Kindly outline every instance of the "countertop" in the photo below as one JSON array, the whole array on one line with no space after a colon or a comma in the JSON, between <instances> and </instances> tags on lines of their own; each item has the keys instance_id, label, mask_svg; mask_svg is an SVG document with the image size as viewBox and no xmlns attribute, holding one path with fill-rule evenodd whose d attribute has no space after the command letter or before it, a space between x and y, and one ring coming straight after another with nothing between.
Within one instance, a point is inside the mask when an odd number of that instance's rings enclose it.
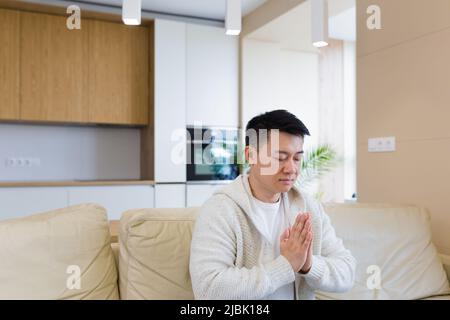
<instances>
[{"instance_id":1,"label":"countertop","mask_svg":"<svg viewBox=\"0 0 450 320\"><path fill-rule=\"evenodd\" d=\"M150 180L91 180L87 181L77 180L71 181L30 181L4 182L0 182L0 187L53 187L76 186L109 186L132 185L155 185L154 181Z\"/></svg>"}]
</instances>

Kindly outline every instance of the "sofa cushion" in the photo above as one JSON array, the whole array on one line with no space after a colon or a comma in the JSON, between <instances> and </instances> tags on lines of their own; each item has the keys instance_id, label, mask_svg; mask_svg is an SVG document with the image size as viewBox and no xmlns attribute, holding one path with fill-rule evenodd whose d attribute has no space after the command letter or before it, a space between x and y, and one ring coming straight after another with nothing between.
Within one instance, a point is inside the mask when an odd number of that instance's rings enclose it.
<instances>
[{"instance_id":1,"label":"sofa cushion","mask_svg":"<svg viewBox=\"0 0 450 320\"><path fill-rule=\"evenodd\" d=\"M97 205L91 204L84 204L17 219L5 220L0 222L0 299L118 299L117 272L110 244L109 228L105 209Z\"/></svg>"},{"instance_id":2,"label":"sofa cushion","mask_svg":"<svg viewBox=\"0 0 450 320\"><path fill-rule=\"evenodd\" d=\"M189 272L189 264L190 244L196 215L199 208L189 208L187 209L146 209L127 211L122 216L120 224L119 242L120 246L119 261L119 286L121 299L148 299L152 300L167 299L194 299Z\"/></svg>"},{"instance_id":3,"label":"sofa cushion","mask_svg":"<svg viewBox=\"0 0 450 320\"><path fill-rule=\"evenodd\" d=\"M447 274L447 277L450 283L450 255L440 254L441 262L443 263L444 269Z\"/></svg>"},{"instance_id":4,"label":"sofa cushion","mask_svg":"<svg viewBox=\"0 0 450 320\"><path fill-rule=\"evenodd\" d=\"M430 220L428 212L424 209L412 206L381 205L367 204L333 204L325 207L338 236L343 240L345 245L352 253L357 260L356 279L355 285L350 292L337 294L333 293L317 292L318 299L419 299L434 295L444 294L449 292L447 277L435 247L431 241ZM377 283L378 273L381 281Z\"/></svg>"}]
</instances>

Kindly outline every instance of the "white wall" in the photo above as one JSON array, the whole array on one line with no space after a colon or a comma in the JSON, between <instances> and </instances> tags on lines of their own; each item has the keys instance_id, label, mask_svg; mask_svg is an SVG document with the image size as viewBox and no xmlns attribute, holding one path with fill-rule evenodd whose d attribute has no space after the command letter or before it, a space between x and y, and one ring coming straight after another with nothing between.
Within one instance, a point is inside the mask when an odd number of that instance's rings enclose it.
<instances>
[{"instance_id":1,"label":"white wall","mask_svg":"<svg viewBox=\"0 0 450 320\"><path fill-rule=\"evenodd\" d=\"M314 53L282 49L278 43L261 41L252 39L243 39L242 74L242 127L244 128L248 121L257 114L276 109L285 109L294 114L307 126L311 134L306 140L305 149L310 148L318 143L318 86L319 82L318 75L318 55Z\"/></svg>"},{"instance_id":2,"label":"white wall","mask_svg":"<svg viewBox=\"0 0 450 320\"><path fill-rule=\"evenodd\" d=\"M75 180L139 179L140 175L140 137L138 129L124 128L91 127L57 126L15 124L0 124L0 181ZM7 167L5 160L10 157L21 157L40 158L41 162L40 167Z\"/></svg>"},{"instance_id":3,"label":"white wall","mask_svg":"<svg viewBox=\"0 0 450 320\"><path fill-rule=\"evenodd\" d=\"M263 112L277 108L279 103L280 83L280 66L279 47L277 43L258 41L257 40L245 39L242 44L242 88L241 92L242 96L242 120L241 127L244 128L249 120L256 115Z\"/></svg>"},{"instance_id":4,"label":"white wall","mask_svg":"<svg viewBox=\"0 0 450 320\"><path fill-rule=\"evenodd\" d=\"M318 113L318 86L319 82L318 75L318 55L314 53L306 53L297 51L285 50L281 50L281 75L280 102L280 106L285 106L301 120L306 125L312 135L306 139L306 148L317 145L319 132L318 128L319 124Z\"/></svg>"}]
</instances>

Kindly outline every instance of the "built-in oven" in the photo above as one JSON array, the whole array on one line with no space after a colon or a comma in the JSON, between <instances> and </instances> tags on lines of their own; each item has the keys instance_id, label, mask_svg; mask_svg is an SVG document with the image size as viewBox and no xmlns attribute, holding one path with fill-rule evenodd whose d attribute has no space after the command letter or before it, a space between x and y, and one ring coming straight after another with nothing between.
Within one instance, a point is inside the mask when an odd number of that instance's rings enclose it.
<instances>
[{"instance_id":1,"label":"built-in oven","mask_svg":"<svg viewBox=\"0 0 450 320\"><path fill-rule=\"evenodd\" d=\"M215 128L189 127L187 129L187 181L223 181L235 179L239 174L238 154L239 132L237 128Z\"/></svg>"}]
</instances>

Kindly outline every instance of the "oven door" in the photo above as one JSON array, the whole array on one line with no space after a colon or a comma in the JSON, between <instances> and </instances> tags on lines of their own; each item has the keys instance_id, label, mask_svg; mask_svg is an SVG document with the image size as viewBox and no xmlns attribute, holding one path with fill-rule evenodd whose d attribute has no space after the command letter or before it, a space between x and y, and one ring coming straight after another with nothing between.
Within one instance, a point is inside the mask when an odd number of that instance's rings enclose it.
<instances>
[{"instance_id":1,"label":"oven door","mask_svg":"<svg viewBox=\"0 0 450 320\"><path fill-rule=\"evenodd\" d=\"M236 155L237 151L237 140L227 140L213 141L196 140L188 140L187 151L187 181L206 181L229 180L234 180L239 174L239 168Z\"/></svg>"}]
</instances>

